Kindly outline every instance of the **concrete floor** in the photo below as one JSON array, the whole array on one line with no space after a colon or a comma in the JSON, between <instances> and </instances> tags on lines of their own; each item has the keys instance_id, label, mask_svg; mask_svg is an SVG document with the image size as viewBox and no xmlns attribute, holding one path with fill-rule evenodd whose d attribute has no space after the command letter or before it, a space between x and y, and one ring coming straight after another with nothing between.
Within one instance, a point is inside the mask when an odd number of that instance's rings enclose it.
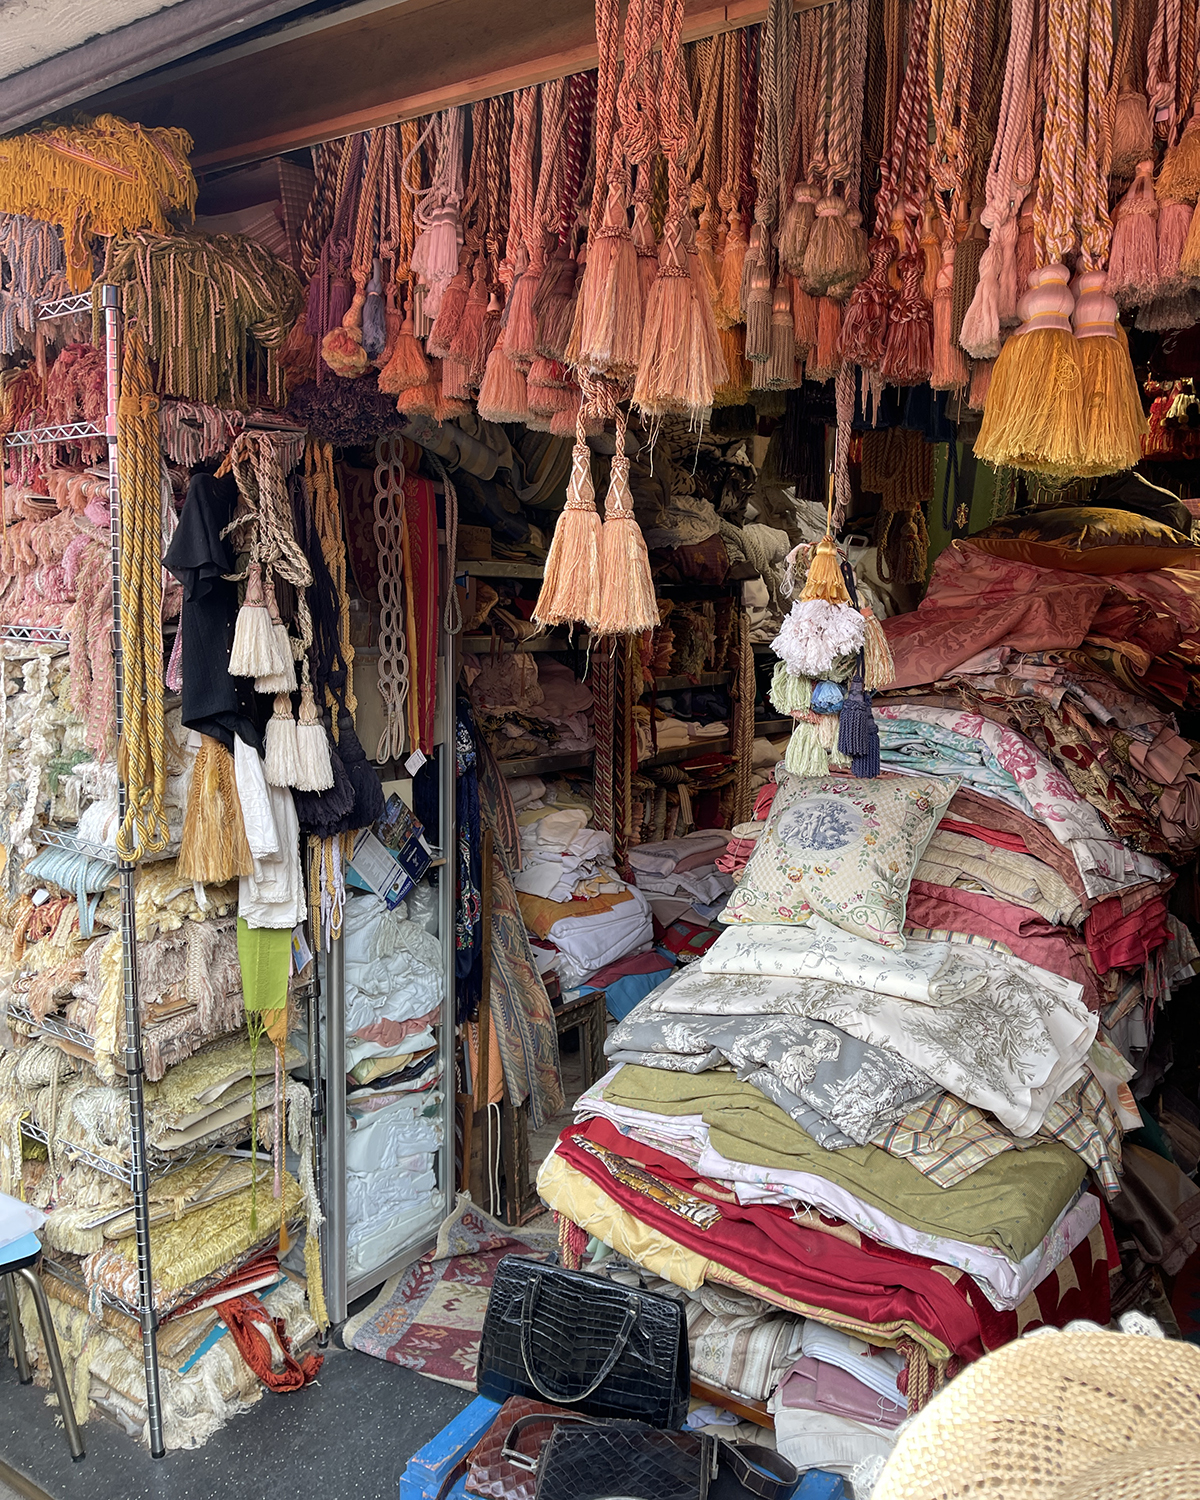
<instances>
[{"instance_id":1,"label":"concrete floor","mask_svg":"<svg viewBox=\"0 0 1200 1500\"><path fill-rule=\"evenodd\" d=\"M294 1500L307 1494L325 1500L396 1500L399 1479L408 1459L470 1401L472 1395L400 1367L331 1345L317 1384L283 1397L267 1393L250 1411L233 1419L200 1450L171 1453L157 1461L113 1424L95 1417L82 1428L87 1454L79 1464L73 1464L53 1410L44 1404L44 1391L19 1385L12 1363L0 1353L0 1458L56 1500ZM18 1494L0 1483L0 1500L19 1500Z\"/></svg>"}]
</instances>

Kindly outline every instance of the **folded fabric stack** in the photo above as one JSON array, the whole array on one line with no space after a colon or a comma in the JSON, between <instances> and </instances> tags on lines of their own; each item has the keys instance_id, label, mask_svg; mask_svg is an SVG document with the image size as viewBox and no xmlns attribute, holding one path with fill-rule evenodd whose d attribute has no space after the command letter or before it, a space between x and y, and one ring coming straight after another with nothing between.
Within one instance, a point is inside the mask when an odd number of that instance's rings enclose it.
<instances>
[{"instance_id":1,"label":"folded fabric stack","mask_svg":"<svg viewBox=\"0 0 1200 1500\"><path fill-rule=\"evenodd\" d=\"M541 795L529 800L527 787L516 819L520 828L523 865L514 882L521 913L543 973L556 972L564 986L579 986L598 970L651 947L653 935L650 905L639 889L623 880L613 864L613 837L591 827L591 804L563 782L539 783Z\"/></svg>"},{"instance_id":2,"label":"folded fabric stack","mask_svg":"<svg viewBox=\"0 0 1200 1500\"><path fill-rule=\"evenodd\" d=\"M842 1471L889 1451L897 1422L964 1364L1034 1327L1110 1316L1110 1271L1120 1265L1107 1205L1123 1188L1121 1132L1141 1124L1128 1084L1134 1069L1099 1025L1105 986L1086 927L1094 906L1169 884L1166 865L1125 840L1022 733L980 717L920 705L896 742L889 736L907 699L876 705L886 769L878 778L778 776L756 801L757 830L739 829L718 854L738 881L720 918L727 928L696 964L672 975L617 1025L606 1045L614 1069L582 1098L538 1180L544 1198L561 1216L566 1247L581 1252L589 1236L679 1287L732 1286L811 1321L810 1347L773 1383L769 1403L780 1448L798 1464ZM892 1350L891 1365L846 1350ZM878 1373L864 1386L854 1373L865 1364ZM1110 918L1109 941L1129 941Z\"/></svg>"},{"instance_id":3,"label":"folded fabric stack","mask_svg":"<svg viewBox=\"0 0 1200 1500\"><path fill-rule=\"evenodd\" d=\"M437 1223L444 1209L436 1188L436 1159L441 1140L440 1109L443 1084L436 1040L432 1030L440 1021L444 985L440 941L409 915L403 902L389 912L382 898L362 894L349 897L345 911L345 1056L348 1116L346 1210L348 1275L355 1276L377 1264L402 1222L416 1233Z\"/></svg>"},{"instance_id":4,"label":"folded fabric stack","mask_svg":"<svg viewBox=\"0 0 1200 1500\"><path fill-rule=\"evenodd\" d=\"M479 727L486 733L498 760L558 753L581 752L594 748L595 740L592 724L593 697L590 689L577 680L570 668L549 654L515 651L484 658L469 656L464 659L464 669Z\"/></svg>"}]
</instances>

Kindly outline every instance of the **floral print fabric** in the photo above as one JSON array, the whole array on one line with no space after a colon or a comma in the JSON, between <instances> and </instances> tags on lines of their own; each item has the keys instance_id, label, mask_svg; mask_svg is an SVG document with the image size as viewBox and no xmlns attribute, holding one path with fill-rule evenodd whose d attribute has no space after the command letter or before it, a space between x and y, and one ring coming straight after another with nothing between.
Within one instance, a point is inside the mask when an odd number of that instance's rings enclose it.
<instances>
[{"instance_id":1,"label":"floral print fabric","mask_svg":"<svg viewBox=\"0 0 1200 1500\"><path fill-rule=\"evenodd\" d=\"M947 777L884 776L868 779L833 776L809 778L785 777L775 797L767 825L721 918L728 923L805 923L816 913L838 928L894 950L904 949L905 902L913 871L959 783Z\"/></svg>"}]
</instances>

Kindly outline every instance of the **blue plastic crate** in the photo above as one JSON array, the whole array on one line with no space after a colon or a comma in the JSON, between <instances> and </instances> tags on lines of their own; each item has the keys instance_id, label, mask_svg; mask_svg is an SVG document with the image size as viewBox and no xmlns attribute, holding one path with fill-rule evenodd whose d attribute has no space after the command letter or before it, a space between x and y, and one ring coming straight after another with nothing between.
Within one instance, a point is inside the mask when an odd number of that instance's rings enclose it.
<instances>
[{"instance_id":1,"label":"blue plastic crate","mask_svg":"<svg viewBox=\"0 0 1200 1500\"><path fill-rule=\"evenodd\" d=\"M462 1485L465 1473L455 1486L442 1492L450 1477L491 1425L500 1409L500 1403L478 1396L420 1450L411 1457L399 1484L399 1500L436 1500L440 1494L443 1500L455 1500L465 1494Z\"/></svg>"}]
</instances>

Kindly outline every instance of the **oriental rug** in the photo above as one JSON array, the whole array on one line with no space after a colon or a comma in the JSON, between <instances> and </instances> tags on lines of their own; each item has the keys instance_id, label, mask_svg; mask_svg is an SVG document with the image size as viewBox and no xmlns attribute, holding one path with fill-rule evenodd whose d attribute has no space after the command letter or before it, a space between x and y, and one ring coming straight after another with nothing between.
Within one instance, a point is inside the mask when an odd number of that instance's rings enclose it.
<instances>
[{"instance_id":1,"label":"oriental rug","mask_svg":"<svg viewBox=\"0 0 1200 1500\"><path fill-rule=\"evenodd\" d=\"M543 1259L558 1248L555 1234L509 1228L489 1216L464 1196L442 1226L433 1251L387 1281L372 1305L346 1323L343 1336L348 1347L414 1370L435 1380L473 1391L484 1316L496 1267L503 1255L518 1254Z\"/></svg>"}]
</instances>

